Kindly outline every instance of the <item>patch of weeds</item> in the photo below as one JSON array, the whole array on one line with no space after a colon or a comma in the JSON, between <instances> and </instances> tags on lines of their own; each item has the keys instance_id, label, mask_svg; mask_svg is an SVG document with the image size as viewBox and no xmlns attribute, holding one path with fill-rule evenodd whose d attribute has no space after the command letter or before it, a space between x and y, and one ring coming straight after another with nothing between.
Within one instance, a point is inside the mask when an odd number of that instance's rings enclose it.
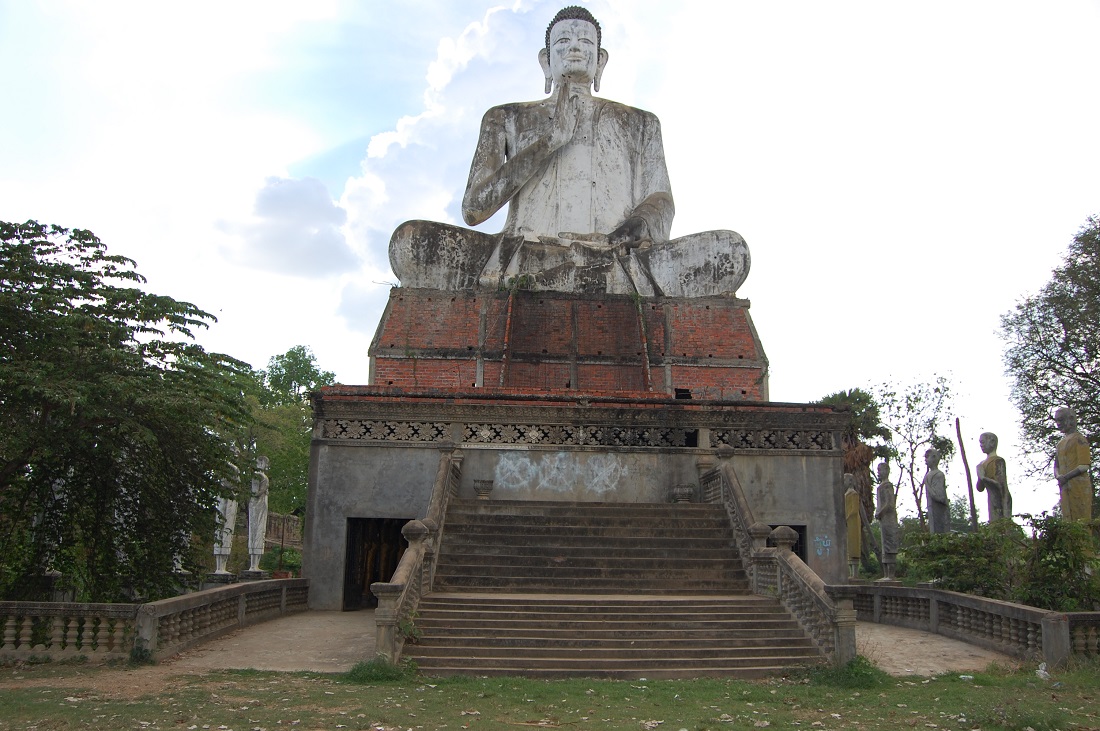
<instances>
[{"instance_id":1,"label":"patch of weeds","mask_svg":"<svg viewBox=\"0 0 1100 731\"><path fill-rule=\"evenodd\" d=\"M419 616L416 611L413 611L397 622L397 627L398 631L403 637L406 642L412 644L416 644L423 638L423 632L416 624L416 620Z\"/></svg>"},{"instance_id":2,"label":"patch of weeds","mask_svg":"<svg viewBox=\"0 0 1100 731\"><path fill-rule=\"evenodd\" d=\"M272 676L273 672L259 670L252 668L243 668L239 669L229 669L224 672L229 675L246 678L256 678Z\"/></svg>"},{"instance_id":3,"label":"patch of weeds","mask_svg":"<svg viewBox=\"0 0 1100 731\"><path fill-rule=\"evenodd\" d=\"M86 665L88 662L88 656L82 654L73 656L65 657L56 661L58 665Z\"/></svg>"},{"instance_id":4,"label":"patch of weeds","mask_svg":"<svg viewBox=\"0 0 1100 731\"><path fill-rule=\"evenodd\" d=\"M396 665L380 656L370 660L359 662L349 671L342 676L345 681L357 684L372 684L386 682L406 681L414 678L417 672L417 665L408 659Z\"/></svg>"},{"instance_id":5,"label":"patch of weeds","mask_svg":"<svg viewBox=\"0 0 1100 731\"><path fill-rule=\"evenodd\" d=\"M891 677L886 673L878 668L865 657L857 655L854 659L842 666L829 665L812 668L806 672L811 684L826 685L848 689L871 689L884 686L891 681Z\"/></svg>"},{"instance_id":6,"label":"patch of weeds","mask_svg":"<svg viewBox=\"0 0 1100 731\"><path fill-rule=\"evenodd\" d=\"M1036 709L1025 703L1022 708L1016 699L1007 699L1002 703L993 704L990 708L975 709L968 717L976 727L996 728L1011 731L1054 731L1067 727L1068 715L1059 709Z\"/></svg>"},{"instance_id":7,"label":"patch of weeds","mask_svg":"<svg viewBox=\"0 0 1100 731\"><path fill-rule=\"evenodd\" d=\"M134 666L149 665L155 664L152 652L142 644L135 644L130 653L129 660L129 664Z\"/></svg>"}]
</instances>

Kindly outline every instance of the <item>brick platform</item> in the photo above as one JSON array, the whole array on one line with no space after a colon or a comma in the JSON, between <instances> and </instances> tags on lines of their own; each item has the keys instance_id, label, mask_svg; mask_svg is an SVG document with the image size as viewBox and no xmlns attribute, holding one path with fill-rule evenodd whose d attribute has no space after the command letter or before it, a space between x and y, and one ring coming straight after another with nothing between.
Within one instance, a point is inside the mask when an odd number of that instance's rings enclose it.
<instances>
[{"instance_id":1,"label":"brick platform","mask_svg":"<svg viewBox=\"0 0 1100 731\"><path fill-rule=\"evenodd\" d=\"M766 401L768 362L748 312L749 301L726 297L683 299L639 299L623 295L590 296L547 292L452 292L394 287L370 350L372 385L420 389L504 388L520 391L655 392L695 399Z\"/></svg>"}]
</instances>

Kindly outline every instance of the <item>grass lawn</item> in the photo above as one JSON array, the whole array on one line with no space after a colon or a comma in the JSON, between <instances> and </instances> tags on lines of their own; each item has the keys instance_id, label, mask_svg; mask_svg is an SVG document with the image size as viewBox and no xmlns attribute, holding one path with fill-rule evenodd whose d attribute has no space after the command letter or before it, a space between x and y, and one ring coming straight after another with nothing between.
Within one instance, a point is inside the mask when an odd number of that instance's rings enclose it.
<instances>
[{"instance_id":1,"label":"grass lawn","mask_svg":"<svg viewBox=\"0 0 1100 731\"><path fill-rule=\"evenodd\" d=\"M859 659L845 671L821 670L751 682L716 679L669 681L609 681L590 679L540 681L517 678L425 678L407 674L395 680L380 680L371 668L362 669L358 676L240 671L185 673L168 665L136 667L44 664L0 667L0 729L52 730L73 729L171 729L237 731L288 729L350 729L384 731L411 729L517 729L526 728L706 730L761 728L842 729L1034 729L1100 729L1100 665L1092 664L1042 680L1031 671L1010 672L991 668L988 672L927 678L891 678Z\"/></svg>"}]
</instances>

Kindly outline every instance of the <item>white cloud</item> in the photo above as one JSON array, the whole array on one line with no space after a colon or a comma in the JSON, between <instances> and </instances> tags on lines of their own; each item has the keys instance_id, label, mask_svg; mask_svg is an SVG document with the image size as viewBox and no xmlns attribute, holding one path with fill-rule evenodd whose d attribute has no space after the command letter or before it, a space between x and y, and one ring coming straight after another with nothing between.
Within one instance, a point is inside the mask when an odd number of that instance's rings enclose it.
<instances>
[{"instance_id":1,"label":"white cloud","mask_svg":"<svg viewBox=\"0 0 1100 731\"><path fill-rule=\"evenodd\" d=\"M222 230L238 238L240 246L228 248L227 255L238 263L259 269L303 277L319 277L340 274L356 267L358 260L347 244L342 228L347 219L346 211L332 200L323 183L313 178L297 179L271 177L257 194L252 220L244 223L222 223Z\"/></svg>"}]
</instances>

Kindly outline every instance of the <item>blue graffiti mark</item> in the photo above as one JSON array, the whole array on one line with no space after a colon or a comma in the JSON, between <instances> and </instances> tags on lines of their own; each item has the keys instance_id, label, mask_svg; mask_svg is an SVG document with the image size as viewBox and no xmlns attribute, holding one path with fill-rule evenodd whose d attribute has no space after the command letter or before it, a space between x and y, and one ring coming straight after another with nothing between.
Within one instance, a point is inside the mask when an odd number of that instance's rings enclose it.
<instances>
[{"instance_id":1,"label":"blue graffiti mark","mask_svg":"<svg viewBox=\"0 0 1100 731\"><path fill-rule=\"evenodd\" d=\"M814 538L815 551L817 556L827 556L831 555L832 540L830 539L828 535L816 535Z\"/></svg>"}]
</instances>

